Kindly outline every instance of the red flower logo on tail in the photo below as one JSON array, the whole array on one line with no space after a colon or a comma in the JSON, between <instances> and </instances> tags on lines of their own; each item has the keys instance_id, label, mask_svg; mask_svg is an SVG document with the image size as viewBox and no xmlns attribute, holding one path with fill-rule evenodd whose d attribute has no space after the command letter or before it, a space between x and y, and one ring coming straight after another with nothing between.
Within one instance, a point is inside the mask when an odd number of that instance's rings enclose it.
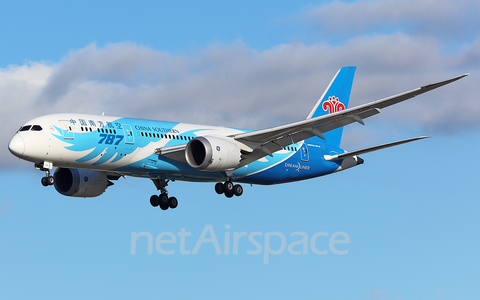
<instances>
[{"instance_id":1,"label":"red flower logo on tail","mask_svg":"<svg viewBox=\"0 0 480 300\"><path fill-rule=\"evenodd\" d=\"M346 107L345 106L342 102L340 102L338 97L332 96L330 96L327 101L323 102L322 107L324 111L328 111L328 113L332 113L337 112L343 110L345 110Z\"/></svg>"}]
</instances>

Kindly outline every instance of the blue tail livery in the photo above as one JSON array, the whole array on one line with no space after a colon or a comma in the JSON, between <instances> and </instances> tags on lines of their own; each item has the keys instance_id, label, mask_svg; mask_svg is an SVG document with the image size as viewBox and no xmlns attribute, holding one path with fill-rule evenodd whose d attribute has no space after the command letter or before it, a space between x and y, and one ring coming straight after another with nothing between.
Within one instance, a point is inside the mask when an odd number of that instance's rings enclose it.
<instances>
[{"instance_id":1,"label":"blue tail livery","mask_svg":"<svg viewBox=\"0 0 480 300\"><path fill-rule=\"evenodd\" d=\"M20 158L34 163L35 168L46 173L40 182L45 186L53 185L60 194L73 197L96 197L104 193L119 177L132 176L151 179L159 193L150 196L150 204L163 210L177 208L178 202L176 198L168 195L167 186L170 181L213 182L216 193L230 197L243 195L242 183L269 185L309 179L341 171L364 163L359 155L425 138L419 137L366 148L348 152L340 148L343 127L352 123L364 124L364 119L378 114L380 109L390 106L463 78L467 74L418 88L393 96L351 108L348 105L355 71L355 67L343 67L336 75L305 120L259 130L247 130L224 127L110 116L64 113L41 116L28 121L15 133L8 146L11 153Z\"/></svg>"},{"instance_id":2,"label":"blue tail livery","mask_svg":"<svg viewBox=\"0 0 480 300\"><path fill-rule=\"evenodd\" d=\"M337 72L337 73L307 118L309 119L344 110L348 108L349 99L356 67L344 67ZM340 147L340 143L343 130L343 127L339 127L325 133L325 136L330 145Z\"/></svg>"}]
</instances>

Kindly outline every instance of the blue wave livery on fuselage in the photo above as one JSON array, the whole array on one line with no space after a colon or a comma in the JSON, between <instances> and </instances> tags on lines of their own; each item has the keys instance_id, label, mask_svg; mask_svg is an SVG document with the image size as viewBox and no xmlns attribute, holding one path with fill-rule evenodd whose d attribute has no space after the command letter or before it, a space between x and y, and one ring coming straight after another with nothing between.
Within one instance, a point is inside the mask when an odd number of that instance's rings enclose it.
<instances>
[{"instance_id":1,"label":"blue wave livery on fuselage","mask_svg":"<svg viewBox=\"0 0 480 300\"><path fill-rule=\"evenodd\" d=\"M462 78L468 74L419 88L394 96L348 109L348 104L355 71L355 67L343 67L336 75L305 120L261 130L251 130L140 119L80 114L53 114L36 118L23 125L10 141L9 149L15 156L34 163L36 168L47 173L42 179L43 186L54 185L57 191L65 196L84 197L100 196L112 182L122 176L132 176L150 178L161 193L150 198L151 205L165 209L177 207L179 201L174 197L169 197L166 188L170 180L216 182L215 191L228 197L239 196L243 193L242 185L232 183L276 184L307 179L334 173L364 163L358 155L424 138L419 137L349 152L339 149L343 126L356 122L363 124L364 119L379 113L379 109L392 105ZM54 166L57 167L52 177L49 172Z\"/></svg>"}]
</instances>

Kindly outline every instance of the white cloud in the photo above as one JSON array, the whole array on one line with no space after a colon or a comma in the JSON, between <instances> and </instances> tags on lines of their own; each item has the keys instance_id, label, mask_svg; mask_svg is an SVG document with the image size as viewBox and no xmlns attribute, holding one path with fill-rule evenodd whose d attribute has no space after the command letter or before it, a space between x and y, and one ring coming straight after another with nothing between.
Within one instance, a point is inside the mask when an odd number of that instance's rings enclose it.
<instances>
[{"instance_id":1,"label":"white cloud","mask_svg":"<svg viewBox=\"0 0 480 300\"><path fill-rule=\"evenodd\" d=\"M469 39L477 34L480 23L478 16L480 9L480 2L473 0L460 0L456 1L448 0L364 0L352 2L333 1L309 11L305 16L308 20L324 33L331 35L341 35L352 36L362 33L380 33L400 31L422 35L432 35L449 40Z\"/></svg>"},{"instance_id":2,"label":"white cloud","mask_svg":"<svg viewBox=\"0 0 480 300\"><path fill-rule=\"evenodd\" d=\"M350 106L369 102L430 83L470 72L472 75L458 82L383 111L380 115L371 118L386 124L393 121L404 124L406 128L428 128L426 134L447 132L479 126L480 103L477 99L480 89L477 85L480 68L480 39L464 46L455 54L445 54L439 39L397 33L388 35L357 36L340 45L318 44L285 44L260 52L251 49L241 42L225 46L214 45L188 55L162 52L132 43L111 44L101 49L94 44L70 53L58 63L32 62L28 64L0 69L0 99L3 130L0 136L4 144L0 151L0 162L12 161L7 149L8 141L18 127L31 118L44 114L62 112L92 113L168 120L259 129L305 118L337 70L344 65L358 65Z\"/></svg>"}]
</instances>

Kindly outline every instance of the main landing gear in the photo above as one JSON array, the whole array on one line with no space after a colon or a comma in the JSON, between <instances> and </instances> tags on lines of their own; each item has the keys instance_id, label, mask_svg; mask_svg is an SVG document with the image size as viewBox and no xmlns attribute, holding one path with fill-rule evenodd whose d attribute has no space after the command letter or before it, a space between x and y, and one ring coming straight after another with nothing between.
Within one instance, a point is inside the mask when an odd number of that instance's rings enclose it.
<instances>
[{"instance_id":1,"label":"main landing gear","mask_svg":"<svg viewBox=\"0 0 480 300\"><path fill-rule=\"evenodd\" d=\"M223 194L228 198L230 198L234 196L241 196L243 193L243 187L237 183L235 186L229 178L225 183L218 182L215 186L215 191L219 194Z\"/></svg>"},{"instance_id":2,"label":"main landing gear","mask_svg":"<svg viewBox=\"0 0 480 300\"><path fill-rule=\"evenodd\" d=\"M43 171L47 174L46 175L45 177L42 177L41 182L44 187L49 186L54 184L54 177L50 175L50 170L52 169L53 165L52 163L45 162L43 163L35 163L35 169L42 171Z\"/></svg>"},{"instance_id":3,"label":"main landing gear","mask_svg":"<svg viewBox=\"0 0 480 300\"><path fill-rule=\"evenodd\" d=\"M159 207L163 210L167 210L169 208L175 209L178 205L178 200L174 197L168 197L168 192L165 187L169 185L168 184L169 180L161 179L152 179L153 182L157 188L162 193L158 196L153 194L150 198L150 204L154 207L160 206Z\"/></svg>"}]
</instances>

